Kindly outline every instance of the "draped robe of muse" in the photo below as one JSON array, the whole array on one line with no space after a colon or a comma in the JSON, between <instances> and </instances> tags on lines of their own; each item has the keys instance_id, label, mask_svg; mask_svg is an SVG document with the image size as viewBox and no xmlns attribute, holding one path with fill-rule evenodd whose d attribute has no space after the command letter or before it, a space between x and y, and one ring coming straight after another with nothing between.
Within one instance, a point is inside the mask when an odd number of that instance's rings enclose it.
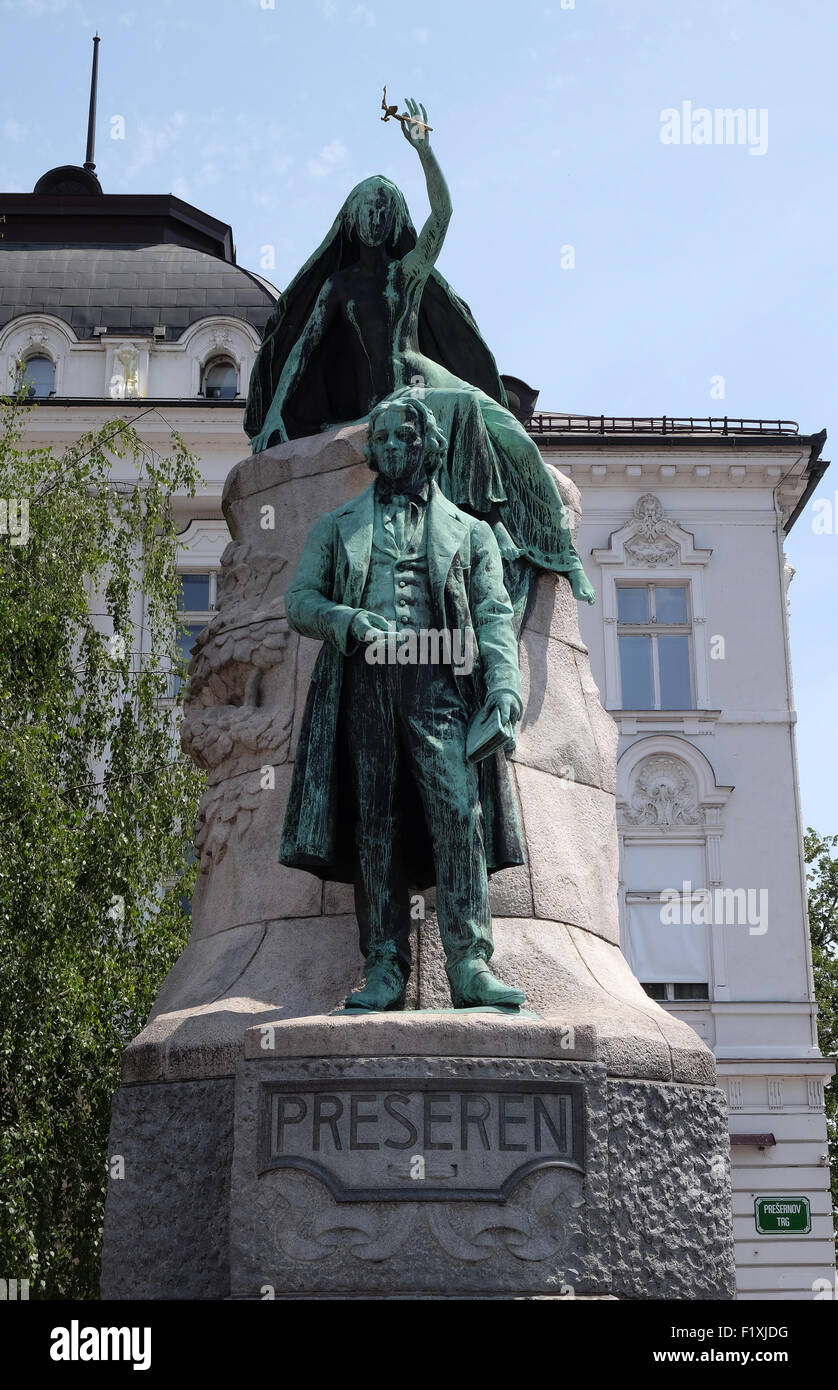
<instances>
[{"instance_id":1,"label":"draped robe of muse","mask_svg":"<svg viewBox=\"0 0 838 1390\"><path fill-rule=\"evenodd\" d=\"M395 379L388 394L416 394L428 405L449 442L447 456L436 478L447 499L491 524L503 559L505 582L520 626L533 569L565 573L577 598L593 601L593 594L572 541L561 496L533 441L510 411L494 359L469 310L434 267L424 285L418 317L418 344L402 361L402 380ZM350 194L328 234L279 299L267 325L251 378L244 425L251 438L262 430L284 368L307 327L318 298L329 278L358 261L359 244L347 213ZM282 407L282 417L289 440L365 417L377 400L373 386L364 394L346 364L357 351L360 330L349 314L337 314L324 330ZM399 262L416 245L416 232L399 189L380 176L366 182L381 185L397 202L401 212L385 248L397 276Z\"/></svg>"}]
</instances>

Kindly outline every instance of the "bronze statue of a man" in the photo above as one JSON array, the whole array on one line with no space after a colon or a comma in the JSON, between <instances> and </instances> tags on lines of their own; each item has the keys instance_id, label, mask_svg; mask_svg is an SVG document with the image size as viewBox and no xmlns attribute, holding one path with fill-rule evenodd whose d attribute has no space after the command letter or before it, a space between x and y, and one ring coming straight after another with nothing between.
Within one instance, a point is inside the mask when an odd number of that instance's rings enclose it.
<instances>
[{"instance_id":1,"label":"bronze statue of a man","mask_svg":"<svg viewBox=\"0 0 838 1390\"><path fill-rule=\"evenodd\" d=\"M501 555L491 527L448 502L433 478L446 444L428 407L412 396L384 401L370 415L366 457L377 478L362 495L317 520L286 596L288 622L298 633L323 640L303 718L279 860L331 880L354 882L361 949L366 961L366 986L347 997L347 1009L374 1011L402 1008L410 965L410 890L435 884L437 914L453 1005L519 1007L526 996L496 979L487 965L493 952L487 873L525 860L504 746L476 763L466 758L467 735L476 715L509 730L523 713L512 606L504 586Z\"/></svg>"}]
</instances>

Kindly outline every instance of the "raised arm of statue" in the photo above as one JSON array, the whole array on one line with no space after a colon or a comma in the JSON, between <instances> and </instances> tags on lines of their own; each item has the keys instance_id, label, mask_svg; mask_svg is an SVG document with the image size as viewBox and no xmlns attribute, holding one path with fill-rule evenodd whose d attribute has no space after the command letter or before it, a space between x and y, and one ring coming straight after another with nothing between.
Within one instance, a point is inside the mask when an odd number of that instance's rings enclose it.
<instances>
[{"instance_id":1,"label":"raised arm of statue","mask_svg":"<svg viewBox=\"0 0 838 1390\"><path fill-rule=\"evenodd\" d=\"M287 442L288 436L283 419L285 402L306 370L313 353L336 313L337 302L331 277L323 285L303 331L287 358L262 428L251 440L252 453L258 453L270 447L272 441L280 443Z\"/></svg>"},{"instance_id":2,"label":"raised arm of statue","mask_svg":"<svg viewBox=\"0 0 838 1390\"><path fill-rule=\"evenodd\" d=\"M452 213L452 204L446 181L430 144L426 109L411 99L406 100L408 114L417 118L417 124L402 123L402 133L410 145L417 151L425 173L427 190L431 211L418 237L416 245L403 259L402 266L407 275L427 275L438 258Z\"/></svg>"}]
</instances>

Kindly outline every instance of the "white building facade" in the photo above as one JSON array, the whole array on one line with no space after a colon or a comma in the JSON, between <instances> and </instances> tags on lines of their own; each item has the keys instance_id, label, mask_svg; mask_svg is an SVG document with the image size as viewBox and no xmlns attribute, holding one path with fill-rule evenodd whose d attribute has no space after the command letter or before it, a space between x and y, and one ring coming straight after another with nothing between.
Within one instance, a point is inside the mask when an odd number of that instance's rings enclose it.
<instances>
[{"instance_id":1,"label":"white building facade","mask_svg":"<svg viewBox=\"0 0 838 1390\"><path fill-rule=\"evenodd\" d=\"M579 612L601 698L619 727L618 822L621 852L620 912L623 948L637 977L663 1006L690 1024L714 1051L730 1109L738 1295L742 1299L808 1299L834 1288L834 1250L823 1092L834 1066L819 1053L813 1000L790 663L784 533L823 473L821 436L803 437L787 422L743 422L583 421L565 417L535 417L542 452L581 487L583 512L578 549L599 595L596 607Z\"/></svg>"},{"instance_id":2,"label":"white building facade","mask_svg":"<svg viewBox=\"0 0 838 1390\"><path fill-rule=\"evenodd\" d=\"M817 1051L794 732L783 535L821 477L823 436L803 436L784 422L641 422L537 414L529 424L545 458L571 476L582 492L583 514L578 549L599 595L596 607L581 606L580 623L602 699L621 730L618 786L623 946L635 973L650 993L695 1028L715 1052L730 1106L739 1297L808 1300L835 1286L823 1089L834 1067ZM176 199L108 198L74 171L60 170L39 194L6 196L6 238L0 245L0 371L8 390L22 360L38 406L26 423L26 442L60 449L114 417L132 420L145 441L164 452L175 428L198 459L205 484L198 498L179 500L184 607L193 638L212 614L219 561L229 538L220 507L224 478L250 447L241 425L248 377L276 291L235 265L230 229Z\"/></svg>"}]
</instances>

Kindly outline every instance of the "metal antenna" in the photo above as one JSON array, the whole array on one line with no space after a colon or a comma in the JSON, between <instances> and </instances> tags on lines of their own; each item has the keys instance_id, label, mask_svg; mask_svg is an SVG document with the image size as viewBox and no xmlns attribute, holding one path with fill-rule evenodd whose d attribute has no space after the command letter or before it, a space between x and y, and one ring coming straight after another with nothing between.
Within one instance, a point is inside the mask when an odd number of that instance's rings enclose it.
<instances>
[{"instance_id":1,"label":"metal antenna","mask_svg":"<svg viewBox=\"0 0 838 1390\"><path fill-rule=\"evenodd\" d=\"M92 174L95 170L94 155L98 68L98 46L101 40L97 33L93 39L93 57L91 79L86 158L83 168Z\"/></svg>"}]
</instances>

